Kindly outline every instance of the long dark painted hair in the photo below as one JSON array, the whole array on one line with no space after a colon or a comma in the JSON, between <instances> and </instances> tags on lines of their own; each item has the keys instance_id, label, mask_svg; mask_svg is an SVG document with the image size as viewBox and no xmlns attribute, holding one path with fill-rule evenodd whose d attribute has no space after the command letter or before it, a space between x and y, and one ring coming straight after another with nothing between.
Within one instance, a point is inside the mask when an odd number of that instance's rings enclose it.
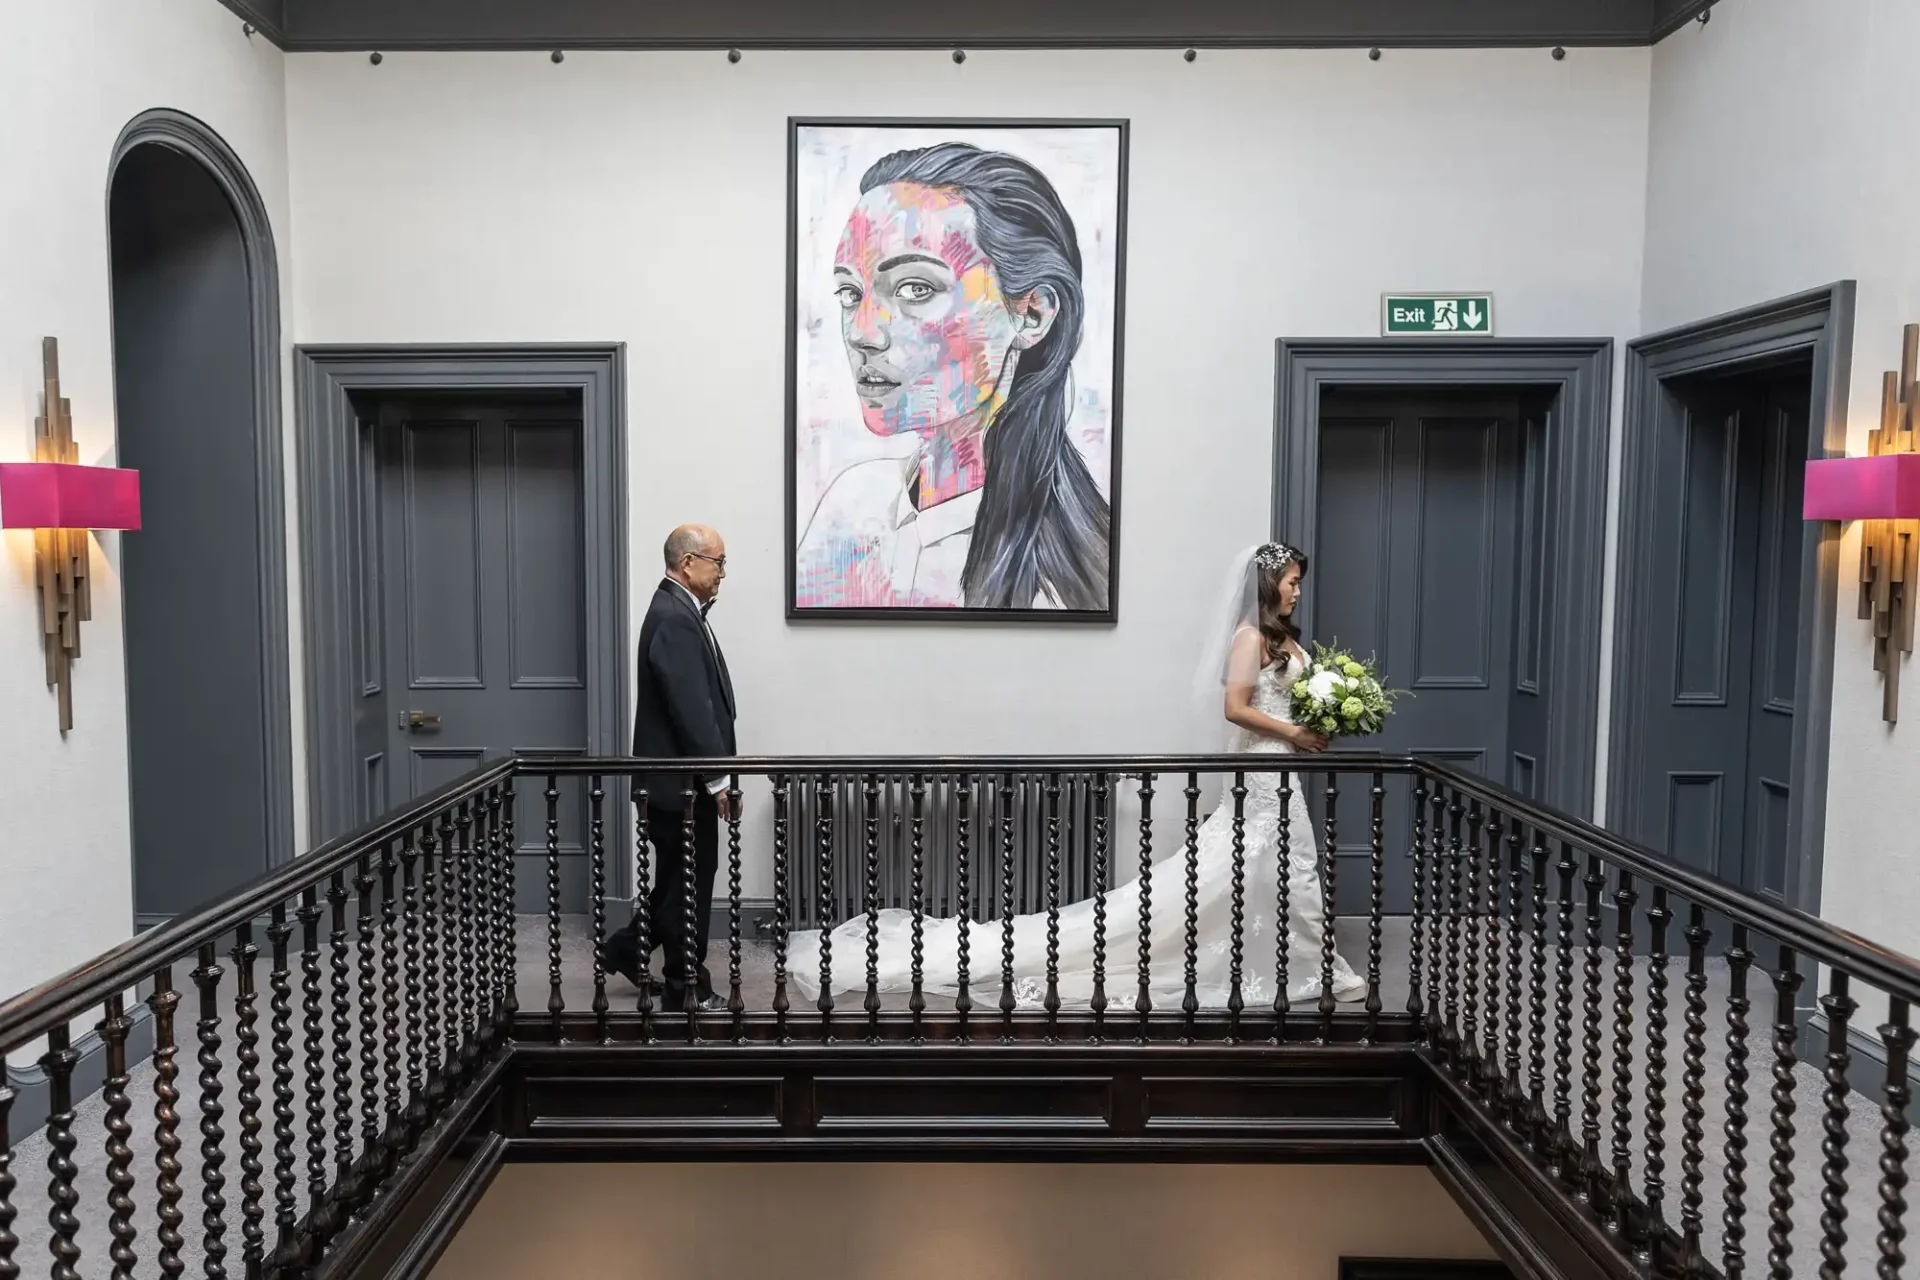
<instances>
[{"instance_id":1,"label":"long dark painted hair","mask_svg":"<svg viewBox=\"0 0 1920 1280\"><path fill-rule=\"evenodd\" d=\"M1270 569L1256 560L1254 570L1257 585L1258 625L1264 641L1268 663L1284 662L1287 642L1299 642L1301 632L1291 615L1282 612L1279 591L1280 582L1290 565L1297 564L1304 578L1310 560L1303 551L1286 543L1272 543L1267 546L1281 552L1285 558L1277 569Z\"/></svg>"},{"instance_id":2,"label":"long dark painted hair","mask_svg":"<svg viewBox=\"0 0 1920 1280\"><path fill-rule=\"evenodd\" d=\"M1059 302L1054 322L1044 337L1020 354L1008 394L983 437L987 477L963 575L964 602L969 607L1026 609L1044 593L1068 610L1106 610L1109 606L1109 507L1067 435L1071 363L1081 341L1085 308L1081 259L1073 222L1049 180L1032 164L1013 156L957 142L888 154L866 170L859 187L863 195L881 186L904 181L956 192L974 212L977 238L1010 300L1046 286Z\"/></svg>"}]
</instances>

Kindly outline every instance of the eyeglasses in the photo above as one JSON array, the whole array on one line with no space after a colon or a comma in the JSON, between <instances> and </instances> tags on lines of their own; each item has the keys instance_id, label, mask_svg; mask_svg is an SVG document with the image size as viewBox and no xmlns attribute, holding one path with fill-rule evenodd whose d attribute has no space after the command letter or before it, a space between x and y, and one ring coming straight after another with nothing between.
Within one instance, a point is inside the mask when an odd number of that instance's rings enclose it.
<instances>
[{"instance_id":1,"label":"eyeglasses","mask_svg":"<svg viewBox=\"0 0 1920 1280\"><path fill-rule=\"evenodd\" d=\"M699 553L688 553L691 558L703 560L713 564L724 572L726 566L726 556L713 557Z\"/></svg>"}]
</instances>

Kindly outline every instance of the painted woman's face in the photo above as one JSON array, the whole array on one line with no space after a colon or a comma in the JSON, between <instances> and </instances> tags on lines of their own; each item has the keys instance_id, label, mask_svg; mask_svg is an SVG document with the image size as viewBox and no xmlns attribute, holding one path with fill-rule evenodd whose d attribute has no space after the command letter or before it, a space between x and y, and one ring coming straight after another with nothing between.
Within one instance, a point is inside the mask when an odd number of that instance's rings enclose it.
<instances>
[{"instance_id":1,"label":"painted woman's face","mask_svg":"<svg viewBox=\"0 0 1920 1280\"><path fill-rule=\"evenodd\" d=\"M1053 308L1042 294L1008 300L995 270L978 243L974 211L953 191L911 183L894 183L868 192L854 208L836 251L833 287L842 311L842 333L865 423L874 434L925 433L960 420L990 418L1004 399L1020 350L1036 341L1051 322Z\"/></svg>"}]
</instances>

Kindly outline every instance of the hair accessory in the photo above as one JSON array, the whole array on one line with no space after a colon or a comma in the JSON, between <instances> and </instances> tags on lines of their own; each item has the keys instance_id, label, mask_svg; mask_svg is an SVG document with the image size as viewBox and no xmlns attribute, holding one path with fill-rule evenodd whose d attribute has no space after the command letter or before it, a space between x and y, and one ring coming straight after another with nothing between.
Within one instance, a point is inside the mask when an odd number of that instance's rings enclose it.
<instances>
[{"instance_id":1,"label":"hair accessory","mask_svg":"<svg viewBox=\"0 0 1920 1280\"><path fill-rule=\"evenodd\" d=\"M1254 558L1256 564L1264 570L1275 573L1282 571L1295 560L1296 554L1290 547L1279 543L1270 542L1261 545L1256 551Z\"/></svg>"}]
</instances>

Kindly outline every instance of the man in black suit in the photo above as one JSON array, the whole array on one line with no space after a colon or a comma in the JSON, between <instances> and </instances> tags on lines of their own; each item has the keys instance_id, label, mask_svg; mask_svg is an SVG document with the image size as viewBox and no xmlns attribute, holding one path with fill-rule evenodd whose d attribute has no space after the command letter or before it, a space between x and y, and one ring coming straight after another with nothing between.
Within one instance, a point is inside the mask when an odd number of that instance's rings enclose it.
<instances>
[{"instance_id":1,"label":"man in black suit","mask_svg":"<svg viewBox=\"0 0 1920 1280\"><path fill-rule=\"evenodd\" d=\"M727 573L725 543L712 528L685 525L668 536L664 550L666 574L651 601L639 638L633 754L640 758L716 758L736 755L734 694L725 660L705 618ZM649 940L663 948L665 961L660 1008L676 1011L686 1007L688 971L698 968L693 1000L705 1012L724 1009L706 968L710 906L717 868L719 819L727 809L727 777L695 780L690 774L649 774L636 780L635 804L646 799L654 881L646 904L636 904L635 919L606 939L606 968L640 985L651 957L639 955L638 924L642 910L650 921ZM693 901L688 903L686 825L689 798L693 817ZM690 908L695 923L690 937L685 923Z\"/></svg>"}]
</instances>

